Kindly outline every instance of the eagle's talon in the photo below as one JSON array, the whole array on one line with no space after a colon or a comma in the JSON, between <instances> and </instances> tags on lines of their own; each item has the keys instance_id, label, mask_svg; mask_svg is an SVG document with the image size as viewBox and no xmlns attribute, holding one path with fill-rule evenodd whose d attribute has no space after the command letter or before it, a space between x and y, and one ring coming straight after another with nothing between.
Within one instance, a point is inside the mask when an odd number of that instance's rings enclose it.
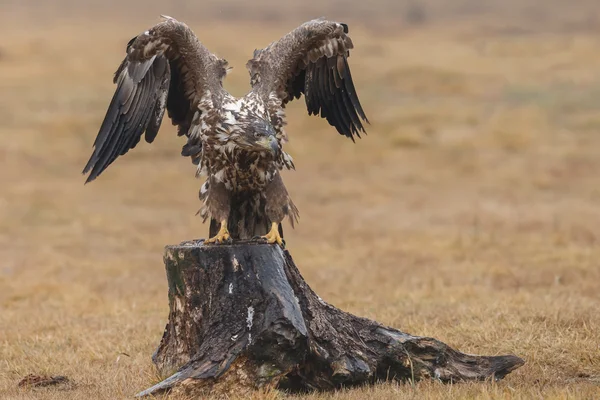
<instances>
[{"instance_id":1,"label":"eagle's talon","mask_svg":"<svg viewBox=\"0 0 600 400\"><path fill-rule=\"evenodd\" d=\"M232 240L228 232L219 232L217 235L212 238L206 239L204 243L209 244L230 244Z\"/></svg>"},{"instance_id":2,"label":"eagle's talon","mask_svg":"<svg viewBox=\"0 0 600 400\"><path fill-rule=\"evenodd\" d=\"M222 221L221 223L221 227L219 231L214 237L207 239L206 239L204 243L209 244L229 244L233 241L227 229L227 221Z\"/></svg>"},{"instance_id":3,"label":"eagle's talon","mask_svg":"<svg viewBox=\"0 0 600 400\"><path fill-rule=\"evenodd\" d=\"M266 240L267 245L268 244L272 244L276 243L283 247L285 246L284 242L279 233L278 225L280 224L276 223L272 223L272 227L268 234L260 237L262 238L260 239Z\"/></svg>"}]
</instances>

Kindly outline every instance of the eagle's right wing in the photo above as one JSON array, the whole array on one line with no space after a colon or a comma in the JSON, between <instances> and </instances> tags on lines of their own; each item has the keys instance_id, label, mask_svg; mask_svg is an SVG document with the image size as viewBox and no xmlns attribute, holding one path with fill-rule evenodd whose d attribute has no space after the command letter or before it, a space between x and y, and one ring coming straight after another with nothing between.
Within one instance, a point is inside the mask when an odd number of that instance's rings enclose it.
<instances>
[{"instance_id":1,"label":"eagle's right wing","mask_svg":"<svg viewBox=\"0 0 600 400\"><path fill-rule=\"evenodd\" d=\"M201 44L196 36L188 26L170 17L164 17L165 20L132 39L127 46L127 54L115 74L114 81L117 87L95 141L93 153L83 171L84 174L91 172L85 183L90 182L100 175L118 156L123 155L136 146L144 132L147 143L152 143L158 132L166 109L173 124L178 126L178 135L189 135L189 141L184 150L185 155L194 156L200 152L201 146L199 135L189 132L195 115L200 112L197 107L200 100L206 95L217 101L223 92L222 81L226 74L227 62L214 55Z\"/></svg>"},{"instance_id":2,"label":"eagle's right wing","mask_svg":"<svg viewBox=\"0 0 600 400\"><path fill-rule=\"evenodd\" d=\"M253 88L267 103L274 94L284 104L304 96L309 115L319 115L327 120L341 134L354 140L355 135L360 137L360 132L365 132L363 122L369 123L354 86L348 61L349 52L354 46L348 34L348 25L323 19L317 19L305 23L263 49L255 51L253 58L247 64Z\"/></svg>"}]
</instances>

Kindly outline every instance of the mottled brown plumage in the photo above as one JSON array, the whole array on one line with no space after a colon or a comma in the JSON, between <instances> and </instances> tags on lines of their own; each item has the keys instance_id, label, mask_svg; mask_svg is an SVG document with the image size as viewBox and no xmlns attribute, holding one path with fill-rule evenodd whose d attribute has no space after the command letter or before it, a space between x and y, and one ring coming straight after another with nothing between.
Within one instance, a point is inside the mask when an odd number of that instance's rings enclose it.
<instances>
[{"instance_id":1,"label":"mottled brown plumage","mask_svg":"<svg viewBox=\"0 0 600 400\"><path fill-rule=\"evenodd\" d=\"M286 141L284 108L287 103L304 95L309 114L322 116L343 135L353 139L365 130L361 121L368 122L355 91L347 60L352 45L346 25L322 19L307 22L262 50L256 50L247 65L251 78L252 90L242 98L236 99L222 87L228 68L227 61L219 58L206 49L188 26L170 17L164 17L164 21L132 39L127 46L127 55L115 73L116 90L94 144L94 151L83 172L89 174L86 183L95 179L118 157L135 147L144 133L146 142L151 143L157 135L165 110L178 130L178 135L188 137L181 153L197 164L197 175L207 177L199 192L203 206L199 212L204 219L211 219L211 238L206 242L221 242L232 238L247 239L261 234L271 243L282 243L281 222L287 215L292 223L298 218L298 211L289 196L280 175L280 170L294 168L292 159L281 147Z\"/></svg>"}]
</instances>

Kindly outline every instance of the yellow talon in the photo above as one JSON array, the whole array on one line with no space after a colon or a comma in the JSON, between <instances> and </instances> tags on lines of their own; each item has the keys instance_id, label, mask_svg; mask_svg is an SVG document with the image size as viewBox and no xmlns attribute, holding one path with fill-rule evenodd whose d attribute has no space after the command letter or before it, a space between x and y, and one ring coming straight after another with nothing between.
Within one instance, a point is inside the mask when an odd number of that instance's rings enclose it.
<instances>
[{"instance_id":1,"label":"yellow talon","mask_svg":"<svg viewBox=\"0 0 600 400\"><path fill-rule=\"evenodd\" d=\"M205 240L205 243L223 243L227 241L231 238L227 228L227 220L222 220L221 223L219 232L213 237Z\"/></svg>"},{"instance_id":2,"label":"yellow talon","mask_svg":"<svg viewBox=\"0 0 600 400\"><path fill-rule=\"evenodd\" d=\"M283 245L283 240L279 234L278 223L273 222L272 225L270 232L266 235L262 236L263 239L266 239L268 244L271 244L276 243L280 245Z\"/></svg>"}]
</instances>

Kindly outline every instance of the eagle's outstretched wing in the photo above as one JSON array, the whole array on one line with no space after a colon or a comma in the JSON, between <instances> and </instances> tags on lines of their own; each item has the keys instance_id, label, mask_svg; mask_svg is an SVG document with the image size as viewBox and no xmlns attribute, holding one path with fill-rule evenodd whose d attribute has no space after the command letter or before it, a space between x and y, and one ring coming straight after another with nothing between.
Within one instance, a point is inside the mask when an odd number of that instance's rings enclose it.
<instances>
[{"instance_id":1,"label":"eagle's outstretched wing","mask_svg":"<svg viewBox=\"0 0 600 400\"><path fill-rule=\"evenodd\" d=\"M283 105L304 94L309 115L319 115L324 118L342 134L354 140L354 135L360 136L360 131L365 132L362 121L368 122L355 90L348 62L349 50L353 48L347 25L322 19L317 19L305 23L262 50L255 50L253 58L246 65L250 73L253 90L259 93L266 102L273 93L281 100Z\"/></svg>"},{"instance_id":2,"label":"eagle's outstretched wing","mask_svg":"<svg viewBox=\"0 0 600 400\"><path fill-rule=\"evenodd\" d=\"M118 156L123 155L136 146L145 131L145 141L151 143L156 138L166 108L173 124L178 126L178 135L185 135L189 137L188 144L184 146L183 155L198 156L201 146L199 135L189 132L194 120L199 117L198 103L203 96L208 95L217 100L222 92L222 80L226 73L227 62L217 57L203 46L188 26L170 17L164 17L164 20L149 30L133 38L127 45L127 55L115 73L114 80L117 87L95 141L93 153L83 171L84 174L91 172L85 183L92 181L104 171Z\"/></svg>"}]
</instances>

